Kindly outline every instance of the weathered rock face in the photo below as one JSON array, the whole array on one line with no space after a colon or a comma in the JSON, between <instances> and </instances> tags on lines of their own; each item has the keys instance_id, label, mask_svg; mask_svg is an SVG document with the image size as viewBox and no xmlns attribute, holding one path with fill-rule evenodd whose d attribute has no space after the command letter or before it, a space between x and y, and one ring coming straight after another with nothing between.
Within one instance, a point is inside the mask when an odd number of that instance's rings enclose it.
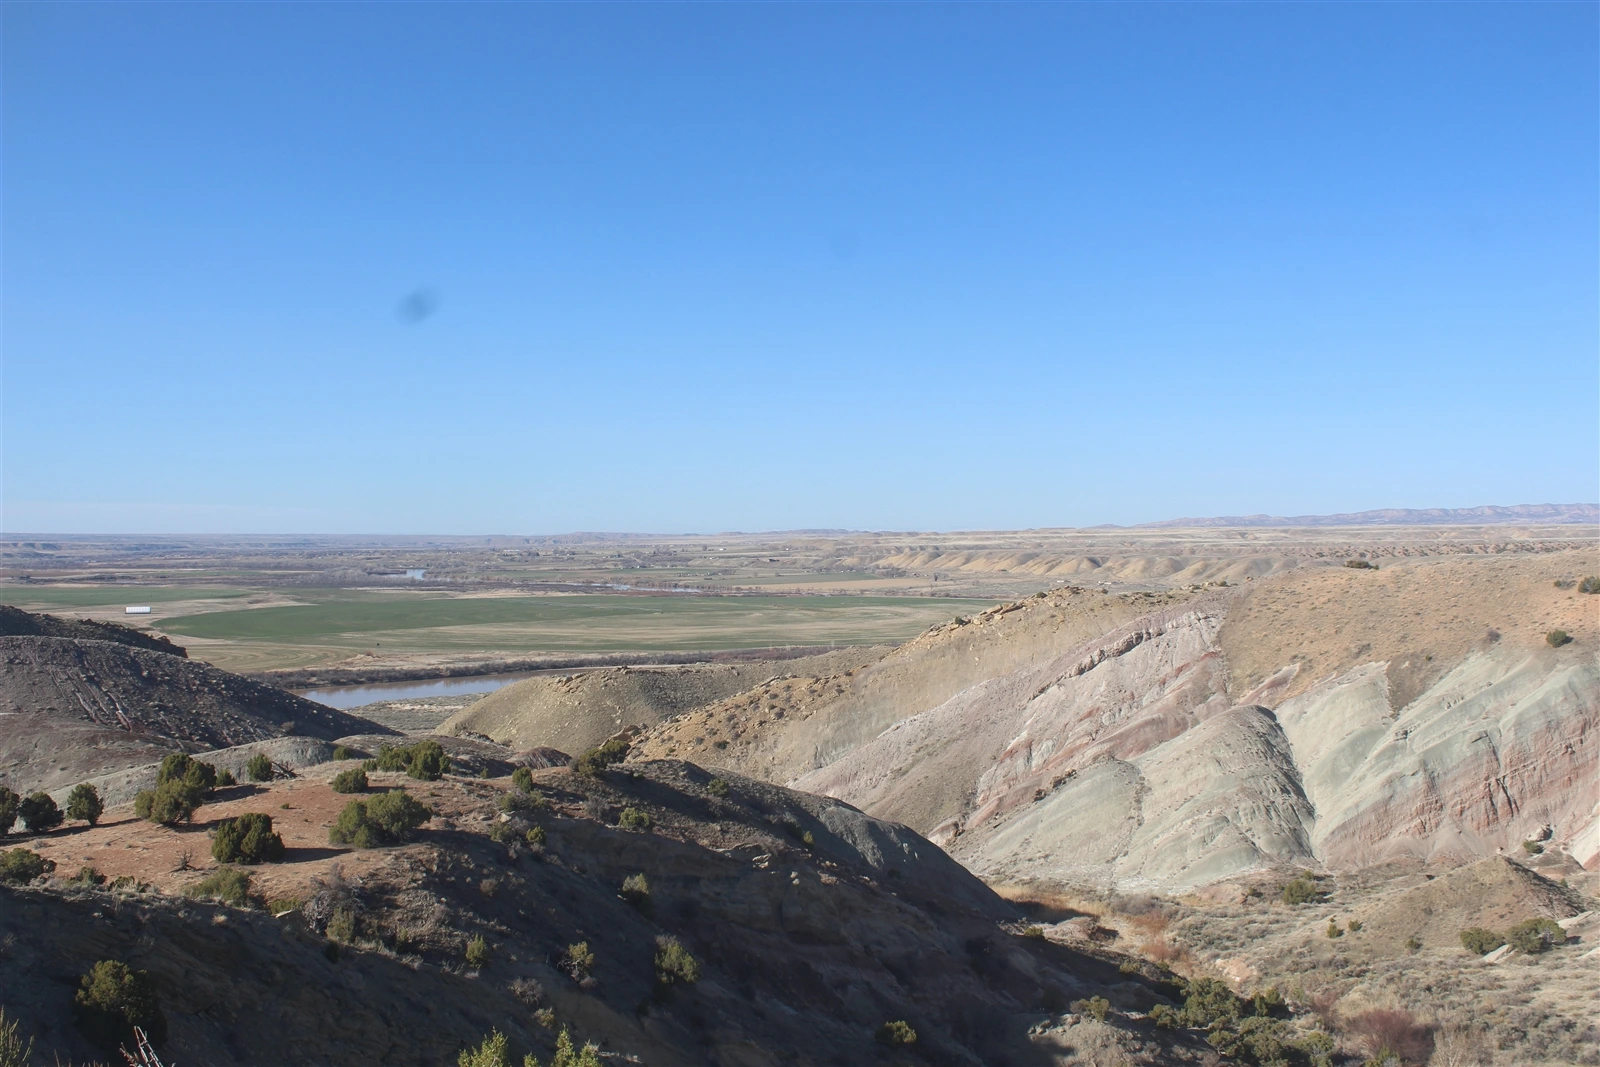
<instances>
[{"instance_id":1,"label":"weathered rock face","mask_svg":"<svg viewBox=\"0 0 1600 1067\"><path fill-rule=\"evenodd\" d=\"M1600 860L1600 759L1595 740L1600 692L1592 602L1551 581L1580 559L1400 565L1378 574L1328 567L1171 605L1134 597L1113 599L1157 608L1129 619L1095 597L1055 594L983 615L976 626L934 632L906 646L840 693L765 720L731 707L724 726L728 764L844 800L922 831L987 879L1083 881L1179 889L1282 863L1351 867L1405 857L1460 862L1514 847L1549 826L1555 843L1588 865ZM645 747L682 745L719 724L704 713L695 722L657 731ZM1574 634L1574 643L1552 649L1542 637L1554 625ZM1530 619L1503 640L1497 628ZM941 682L915 681L919 666ZM898 682L884 700L883 674ZM1084 639L1092 622L1112 623Z\"/></svg>"},{"instance_id":2,"label":"weathered rock face","mask_svg":"<svg viewBox=\"0 0 1600 1067\"><path fill-rule=\"evenodd\" d=\"M384 727L195 661L114 642L38 636L0 637L0 783L18 790L53 790L120 770L143 766L173 751L197 752L267 740L288 734L331 740L350 734L393 733Z\"/></svg>"}]
</instances>

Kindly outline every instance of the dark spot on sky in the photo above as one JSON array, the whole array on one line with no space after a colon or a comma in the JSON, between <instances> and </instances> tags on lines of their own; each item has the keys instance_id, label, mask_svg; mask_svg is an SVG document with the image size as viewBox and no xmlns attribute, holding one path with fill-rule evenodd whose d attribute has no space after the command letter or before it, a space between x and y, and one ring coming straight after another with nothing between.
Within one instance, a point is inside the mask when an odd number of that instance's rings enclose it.
<instances>
[{"instance_id":1,"label":"dark spot on sky","mask_svg":"<svg viewBox=\"0 0 1600 1067\"><path fill-rule=\"evenodd\" d=\"M439 304L439 298L433 290L423 288L415 290L402 299L397 308L397 314L401 321L410 324L420 323L434 314Z\"/></svg>"}]
</instances>

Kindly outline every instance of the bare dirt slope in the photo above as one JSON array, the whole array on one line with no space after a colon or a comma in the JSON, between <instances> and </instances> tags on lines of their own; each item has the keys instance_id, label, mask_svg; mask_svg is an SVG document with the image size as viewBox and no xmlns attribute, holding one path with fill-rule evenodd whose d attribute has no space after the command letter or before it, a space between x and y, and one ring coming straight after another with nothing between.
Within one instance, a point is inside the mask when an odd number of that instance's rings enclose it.
<instances>
[{"instance_id":1,"label":"bare dirt slope","mask_svg":"<svg viewBox=\"0 0 1600 1067\"><path fill-rule=\"evenodd\" d=\"M549 746L571 753L581 753L627 727L652 727L667 719L743 691L775 677L835 674L879 660L890 649L879 646L859 646L799 659L638 668L617 666L568 675L540 675L488 694L437 726L437 733L484 736L515 747Z\"/></svg>"},{"instance_id":2,"label":"bare dirt slope","mask_svg":"<svg viewBox=\"0 0 1600 1067\"><path fill-rule=\"evenodd\" d=\"M0 638L0 783L19 791L52 790L120 769L144 765L172 751L204 751L289 735L332 740L348 734L389 733L386 728L195 661L114 642L51 637L16 636Z\"/></svg>"},{"instance_id":3,"label":"bare dirt slope","mask_svg":"<svg viewBox=\"0 0 1600 1067\"><path fill-rule=\"evenodd\" d=\"M517 817L504 841L490 838L508 782L449 777L435 784L376 774L375 788L404 788L438 812L413 844L361 852L327 846L326 829L348 800L315 778L240 789L201 809L193 829L168 829L134 821L118 810L100 828L55 832L31 843L66 875L85 864L148 885L139 892L50 886L0 889L0 996L46 1053L77 1059L95 1054L72 1025L69 1007L76 978L98 959L115 958L152 973L170 1025L169 1058L180 1063L442 1063L495 1028L510 1036L513 1052L549 1056L554 1034L535 1019L536 1008L627 1062L674 1065L889 1063L895 1058L873 1038L886 1020L906 1019L918 1032L912 1062L947 1064L1087 1064L1104 1058L1033 1041L1029 1031L1072 998L1099 993L1123 1008L1147 1007L1172 992L1171 984L1118 970L1121 957L1020 936L1013 908L917 835L834 802L735 777L724 797L709 791L710 774L688 763L634 764L593 781L559 769L535 774L549 808ZM220 819L247 811L269 813L288 846L286 861L250 869L257 898L305 902L280 917L180 898L209 868L206 830ZM1200 1063L1195 1040L1114 1016L1094 1048L1128 1049L1118 1063ZM664 936L676 937L701 965L698 982L662 987L652 961ZM569 944L582 941L595 956L589 976L562 969ZM624 807L650 814L652 829L634 833L614 825ZM619 894L625 877L643 874L649 898L631 904ZM464 953L472 937L484 938L489 960L469 968ZM542 847L522 842L530 824L545 831Z\"/></svg>"},{"instance_id":4,"label":"bare dirt slope","mask_svg":"<svg viewBox=\"0 0 1600 1067\"><path fill-rule=\"evenodd\" d=\"M1400 857L1460 862L1513 846L1549 826L1558 844L1588 863L1599 859L1600 689L1598 598L1577 593L1569 582L1595 564L1587 551L1547 555L1405 560L1374 571L1327 564L1195 595L1099 595L1061 590L987 612L969 625L938 628L854 676L790 681L729 699L659 727L638 747L642 754L684 754L837 797L925 832L985 877L1181 888L1284 862L1352 867ZM1572 639L1555 648L1544 637L1559 627Z\"/></svg>"}]
</instances>

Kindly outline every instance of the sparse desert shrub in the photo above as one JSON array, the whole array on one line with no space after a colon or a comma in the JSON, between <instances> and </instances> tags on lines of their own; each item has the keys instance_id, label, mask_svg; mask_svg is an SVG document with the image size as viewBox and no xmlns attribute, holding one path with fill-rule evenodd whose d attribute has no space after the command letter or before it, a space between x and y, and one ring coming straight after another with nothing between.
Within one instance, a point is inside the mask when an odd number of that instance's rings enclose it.
<instances>
[{"instance_id":1,"label":"sparse desert shrub","mask_svg":"<svg viewBox=\"0 0 1600 1067\"><path fill-rule=\"evenodd\" d=\"M1034 924L1030 924L1023 929L1022 936L1029 939L1036 939L1041 940L1045 939L1045 932L1042 926Z\"/></svg>"},{"instance_id":2,"label":"sparse desert shrub","mask_svg":"<svg viewBox=\"0 0 1600 1067\"><path fill-rule=\"evenodd\" d=\"M1236 1021L1242 1013L1242 1003L1225 982L1218 979L1198 978L1191 981L1184 987L1185 1001L1182 1014L1185 1025L1196 1027L1209 1027L1217 1023L1230 1024Z\"/></svg>"},{"instance_id":3,"label":"sparse desert shrub","mask_svg":"<svg viewBox=\"0 0 1600 1067\"><path fill-rule=\"evenodd\" d=\"M1177 1029L1183 1025L1182 1015L1181 1011L1166 1004L1155 1004L1149 1012L1148 1017L1154 1026L1163 1029Z\"/></svg>"},{"instance_id":4,"label":"sparse desert shrub","mask_svg":"<svg viewBox=\"0 0 1600 1067\"><path fill-rule=\"evenodd\" d=\"M357 848L371 848L403 842L413 830L433 817L432 809L414 799L403 790L393 790L364 800L352 801L346 806L329 832L330 843L351 845Z\"/></svg>"},{"instance_id":5,"label":"sparse desert shrub","mask_svg":"<svg viewBox=\"0 0 1600 1067\"><path fill-rule=\"evenodd\" d=\"M598 777L609 767L624 760L628 754L629 746L627 742L614 738L580 755L571 765L572 772L588 777Z\"/></svg>"},{"instance_id":6,"label":"sparse desert shrub","mask_svg":"<svg viewBox=\"0 0 1600 1067\"><path fill-rule=\"evenodd\" d=\"M908 1046L916 1043L917 1037L916 1031L904 1020L894 1020L886 1022L879 1027L876 1033L876 1038L879 1043L892 1047L899 1046Z\"/></svg>"},{"instance_id":7,"label":"sparse desert shrub","mask_svg":"<svg viewBox=\"0 0 1600 1067\"><path fill-rule=\"evenodd\" d=\"M1404 946L1406 950L1409 954L1415 954L1421 950L1423 943L1420 938L1413 935L1406 939Z\"/></svg>"},{"instance_id":8,"label":"sparse desert shrub","mask_svg":"<svg viewBox=\"0 0 1600 1067\"><path fill-rule=\"evenodd\" d=\"M382 771L403 771L407 769L410 757L410 749L406 747L397 747L386 744L380 744L374 769Z\"/></svg>"},{"instance_id":9,"label":"sparse desert shrub","mask_svg":"<svg viewBox=\"0 0 1600 1067\"><path fill-rule=\"evenodd\" d=\"M176 779L163 782L154 790L139 791L135 799L135 811L139 818L166 825L189 821L201 802L202 794L199 789Z\"/></svg>"},{"instance_id":10,"label":"sparse desert shrub","mask_svg":"<svg viewBox=\"0 0 1600 1067\"><path fill-rule=\"evenodd\" d=\"M185 891L191 897L216 899L236 907L247 906L250 877L248 873L231 867L221 867Z\"/></svg>"},{"instance_id":11,"label":"sparse desert shrub","mask_svg":"<svg viewBox=\"0 0 1600 1067\"><path fill-rule=\"evenodd\" d=\"M1318 1029L1306 1034L1292 1043L1305 1058L1310 1067L1333 1067L1337 1045L1332 1036L1325 1031Z\"/></svg>"},{"instance_id":12,"label":"sparse desert shrub","mask_svg":"<svg viewBox=\"0 0 1600 1067\"><path fill-rule=\"evenodd\" d=\"M1522 844L1523 851L1531 855L1537 855L1544 853L1545 847L1543 843L1537 840L1525 840Z\"/></svg>"},{"instance_id":13,"label":"sparse desert shrub","mask_svg":"<svg viewBox=\"0 0 1600 1067\"><path fill-rule=\"evenodd\" d=\"M1348 922L1347 926L1349 933L1358 933L1363 927L1363 923L1359 920L1353 919Z\"/></svg>"},{"instance_id":14,"label":"sparse desert shrub","mask_svg":"<svg viewBox=\"0 0 1600 1067\"><path fill-rule=\"evenodd\" d=\"M1486 928L1473 927L1461 930L1459 936L1462 946L1474 955L1484 955L1505 944L1507 940L1499 934Z\"/></svg>"},{"instance_id":15,"label":"sparse desert shrub","mask_svg":"<svg viewBox=\"0 0 1600 1067\"><path fill-rule=\"evenodd\" d=\"M408 775L414 779L430 781L438 780L449 770L450 760L439 743L432 741L422 741L410 747L410 757L407 768Z\"/></svg>"},{"instance_id":16,"label":"sparse desert shrub","mask_svg":"<svg viewBox=\"0 0 1600 1067\"><path fill-rule=\"evenodd\" d=\"M507 1036L496 1029L475 1049L461 1051L457 1061L458 1067L513 1067L509 1052Z\"/></svg>"},{"instance_id":17,"label":"sparse desert shrub","mask_svg":"<svg viewBox=\"0 0 1600 1067\"><path fill-rule=\"evenodd\" d=\"M528 844L535 846L543 846L546 841L546 832L544 828L540 826L532 826L524 835Z\"/></svg>"},{"instance_id":18,"label":"sparse desert shrub","mask_svg":"<svg viewBox=\"0 0 1600 1067\"><path fill-rule=\"evenodd\" d=\"M537 1008L543 1003L545 995L543 987L537 980L526 977L519 977L511 982L509 988L518 1001L530 1008Z\"/></svg>"},{"instance_id":19,"label":"sparse desert shrub","mask_svg":"<svg viewBox=\"0 0 1600 1067\"><path fill-rule=\"evenodd\" d=\"M43 833L55 828L63 823L64 817L56 803L46 792L38 791L22 800L18 808L18 816L30 833Z\"/></svg>"},{"instance_id":20,"label":"sparse desert shrub","mask_svg":"<svg viewBox=\"0 0 1600 1067\"><path fill-rule=\"evenodd\" d=\"M496 821L489 830L489 838L497 843L505 844L515 840L518 836L514 827L509 823Z\"/></svg>"},{"instance_id":21,"label":"sparse desert shrub","mask_svg":"<svg viewBox=\"0 0 1600 1067\"><path fill-rule=\"evenodd\" d=\"M712 795L721 798L726 798L729 794L729 784L724 778L717 777L711 779L707 784L707 791Z\"/></svg>"},{"instance_id":22,"label":"sparse desert shrub","mask_svg":"<svg viewBox=\"0 0 1600 1067\"><path fill-rule=\"evenodd\" d=\"M1353 1016L1346 1021L1346 1028L1354 1037L1358 1046L1368 1053L1370 1062L1382 1063L1386 1054L1399 1063L1422 1065L1427 1063L1433 1051L1433 1039L1431 1027L1418 1022L1408 1011L1387 1009L1372 1009Z\"/></svg>"},{"instance_id":23,"label":"sparse desert shrub","mask_svg":"<svg viewBox=\"0 0 1600 1067\"><path fill-rule=\"evenodd\" d=\"M554 1029L556 1021L555 1013L552 1008L545 1007L538 1010L533 1013L533 1018L536 1024L545 1029L550 1030Z\"/></svg>"},{"instance_id":24,"label":"sparse desert shrub","mask_svg":"<svg viewBox=\"0 0 1600 1067\"><path fill-rule=\"evenodd\" d=\"M152 980L146 971L134 971L121 961L103 960L94 964L90 971L82 976L74 1000L74 1012L79 1027L91 1041L110 1051L134 1040L133 1028L138 1027L146 1033L153 1046L165 1043L167 1027Z\"/></svg>"},{"instance_id":25,"label":"sparse desert shrub","mask_svg":"<svg viewBox=\"0 0 1600 1067\"><path fill-rule=\"evenodd\" d=\"M477 935L468 941L465 951L465 957L467 964L475 969L480 969L487 965L490 957L490 949L485 939L481 935Z\"/></svg>"},{"instance_id":26,"label":"sparse desert shrub","mask_svg":"<svg viewBox=\"0 0 1600 1067\"><path fill-rule=\"evenodd\" d=\"M217 772L215 767L210 764L201 762L184 753L173 753L164 758L158 770L157 785L172 781L177 781L198 791L202 796L214 789L217 783Z\"/></svg>"},{"instance_id":27,"label":"sparse desert shrub","mask_svg":"<svg viewBox=\"0 0 1600 1067\"><path fill-rule=\"evenodd\" d=\"M216 784L216 788L232 787L238 784L235 776L231 770L224 768L217 771Z\"/></svg>"},{"instance_id":28,"label":"sparse desert shrub","mask_svg":"<svg viewBox=\"0 0 1600 1067\"><path fill-rule=\"evenodd\" d=\"M630 806L623 809L618 818L618 826L623 829L633 831L647 831L652 827L653 822L649 814L639 809Z\"/></svg>"},{"instance_id":29,"label":"sparse desert shrub","mask_svg":"<svg viewBox=\"0 0 1600 1067\"><path fill-rule=\"evenodd\" d=\"M354 941L357 931L357 923L355 911L348 907L336 907L328 919L324 933L332 942L349 944Z\"/></svg>"},{"instance_id":30,"label":"sparse desert shrub","mask_svg":"<svg viewBox=\"0 0 1600 1067\"><path fill-rule=\"evenodd\" d=\"M1547 643L1552 647L1560 647L1572 641L1569 634L1564 630L1557 628L1548 632L1546 636Z\"/></svg>"},{"instance_id":31,"label":"sparse desert shrub","mask_svg":"<svg viewBox=\"0 0 1600 1067\"><path fill-rule=\"evenodd\" d=\"M369 783L365 772L360 766L340 772L334 776L331 782L331 786L334 792L342 794L362 793L366 791Z\"/></svg>"},{"instance_id":32,"label":"sparse desert shrub","mask_svg":"<svg viewBox=\"0 0 1600 1067\"><path fill-rule=\"evenodd\" d=\"M1586 594L1600 594L1600 577L1590 576L1581 580L1578 585L1578 592Z\"/></svg>"},{"instance_id":33,"label":"sparse desert shrub","mask_svg":"<svg viewBox=\"0 0 1600 1067\"><path fill-rule=\"evenodd\" d=\"M567 1030L564 1028L557 1037L555 1053L548 1067L602 1067L597 1046L587 1043L580 1049L576 1048ZM530 1054L524 1061L524 1067L541 1067Z\"/></svg>"},{"instance_id":34,"label":"sparse desert shrub","mask_svg":"<svg viewBox=\"0 0 1600 1067\"><path fill-rule=\"evenodd\" d=\"M675 937L664 935L656 938L657 950L654 961L658 981L665 985L677 983L694 984L699 980L701 972L699 963Z\"/></svg>"},{"instance_id":35,"label":"sparse desert shrub","mask_svg":"<svg viewBox=\"0 0 1600 1067\"><path fill-rule=\"evenodd\" d=\"M0 852L0 881L23 884L30 883L42 875L53 872L56 868L55 863L26 848L16 848Z\"/></svg>"},{"instance_id":36,"label":"sparse desert shrub","mask_svg":"<svg viewBox=\"0 0 1600 1067\"><path fill-rule=\"evenodd\" d=\"M9 833L16 820L21 799L17 793L6 787L0 787L0 835Z\"/></svg>"},{"instance_id":37,"label":"sparse desert shrub","mask_svg":"<svg viewBox=\"0 0 1600 1067\"><path fill-rule=\"evenodd\" d=\"M275 917L300 909L302 902L299 898L291 897L269 899L265 906L265 910Z\"/></svg>"},{"instance_id":38,"label":"sparse desert shrub","mask_svg":"<svg viewBox=\"0 0 1600 1067\"><path fill-rule=\"evenodd\" d=\"M84 865L69 881L73 884L88 887L94 887L103 886L107 880L106 876L89 865Z\"/></svg>"},{"instance_id":39,"label":"sparse desert shrub","mask_svg":"<svg viewBox=\"0 0 1600 1067\"><path fill-rule=\"evenodd\" d=\"M34 1042L31 1037L24 1043L21 1034L19 1021L8 1017L5 1007L0 1006L0 1067L27 1067L32 1060Z\"/></svg>"},{"instance_id":40,"label":"sparse desert shrub","mask_svg":"<svg viewBox=\"0 0 1600 1067\"><path fill-rule=\"evenodd\" d=\"M500 809L506 813L532 812L548 807L548 801L540 794L523 792L519 790L513 790L502 795L500 801Z\"/></svg>"},{"instance_id":41,"label":"sparse desert shrub","mask_svg":"<svg viewBox=\"0 0 1600 1067\"><path fill-rule=\"evenodd\" d=\"M342 761L351 759L355 756L350 749L344 745L336 745L332 753L331 757L333 761Z\"/></svg>"},{"instance_id":42,"label":"sparse desert shrub","mask_svg":"<svg viewBox=\"0 0 1600 1067\"><path fill-rule=\"evenodd\" d=\"M1284 886L1281 892L1281 899L1286 903L1292 905L1300 905L1321 900L1322 894L1315 882L1305 875L1298 875Z\"/></svg>"},{"instance_id":43,"label":"sparse desert shrub","mask_svg":"<svg viewBox=\"0 0 1600 1067\"><path fill-rule=\"evenodd\" d=\"M1069 1007L1075 1013L1091 1017L1098 1021L1104 1021L1110 1009L1109 1001L1099 996L1094 996L1086 1000L1073 1001Z\"/></svg>"},{"instance_id":44,"label":"sparse desert shrub","mask_svg":"<svg viewBox=\"0 0 1600 1067\"><path fill-rule=\"evenodd\" d=\"M535 787L531 770L524 766L519 766L513 772L511 778L513 786L516 790L522 793L531 793Z\"/></svg>"},{"instance_id":45,"label":"sparse desert shrub","mask_svg":"<svg viewBox=\"0 0 1600 1067\"><path fill-rule=\"evenodd\" d=\"M1326 929L1326 936L1330 939L1336 939L1344 936L1344 932L1339 926L1337 921L1330 919Z\"/></svg>"},{"instance_id":46,"label":"sparse desert shrub","mask_svg":"<svg viewBox=\"0 0 1600 1067\"><path fill-rule=\"evenodd\" d=\"M1529 954L1538 954L1549 950L1552 946L1565 942L1566 933L1554 920L1543 917L1523 921L1510 928L1505 935L1505 941L1518 951Z\"/></svg>"},{"instance_id":47,"label":"sparse desert shrub","mask_svg":"<svg viewBox=\"0 0 1600 1067\"><path fill-rule=\"evenodd\" d=\"M1271 1016L1280 1011L1284 1005L1284 999L1278 989L1274 986L1268 986L1255 992L1251 998L1251 1006L1256 1016Z\"/></svg>"},{"instance_id":48,"label":"sparse desert shrub","mask_svg":"<svg viewBox=\"0 0 1600 1067\"><path fill-rule=\"evenodd\" d=\"M1344 563L1345 567L1353 569L1377 569L1368 559L1347 559Z\"/></svg>"},{"instance_id":49,"label":"sparse desert shrub","mask_svg":"<svg viewBox=\"0 0 1600 1067\"><path fill-rule=\"evenodd\" d=\"M95 826L104 810L104 806L95 787L87 782L73 787L67 798L66 817L75 821L82 821L91 826Z\"/></svg>"},{"instance_id":50,"label":"sparse desert shrub","mask_svg":"<svg viewBox=\"0 0 1600 1067\"><path fill-rule=\"evenodd\" d=\"M650 887L645 874L640 873L627 876L622 883L621 897L636 906L642 906L648 903L650 898Z\"/></svg>"},{"instance_id":51,"label":"sparse desert shrub","mask_svg":"<svg viewBox=\"0 0 1600 1067\"><path fill-rule=\"evenodd\" d=\"M273 772L272 762L266 755L258 753L250 758L246 765L246 775L253 782L266 782L271 780Z\"/></svg>"},{"instance_id":52,"label":"sparse desert shrub","mask_svg":"<svg viewBox=\"0 0 1600 1067\"><path fill-rule=\"evenodd\" d=\"M238 862L248 864L281 861L285 854L285 847L280 834L273 832L271 816L259 813L247 813L236 818L225 820L219 824L212 842L212 855L220 863Z\"/></svg>"},{"instance_id":53,"label":"sparse desert shrub","mask_svg":"<svg viewBox=\"0 0 1600 1067\"><path fill-rule=\"evenodd\" d=\"M575 981L580 982L590 974L596 962L596 957L586 942L578 942L568 946L560 961L561 968Z\"/></svg>"}]
</instances>

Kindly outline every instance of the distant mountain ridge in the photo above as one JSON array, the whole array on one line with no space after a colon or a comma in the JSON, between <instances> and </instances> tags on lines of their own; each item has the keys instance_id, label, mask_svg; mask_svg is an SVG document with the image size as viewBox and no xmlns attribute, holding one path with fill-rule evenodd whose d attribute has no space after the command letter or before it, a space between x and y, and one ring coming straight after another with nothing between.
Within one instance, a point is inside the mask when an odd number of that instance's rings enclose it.
<instances>
[{"instance_id":1,"label":"distant mountain ridge","mask_svg":"<svg viewBox=\"0 0 1600 1067\"><path fill-rule=\"evenodd\" d=\"M1392 508L1340 514L1285 517L1263 515L1196 518L1181 518L1141 524L1133 528L1254 527L1290 526L1442 525L1600 524L1600 505L1589 503L1574 504L1527 504L1504 507L1491 505L1469 508L1444 508L1422 509Z\"/></svg>"}]
</instances>

